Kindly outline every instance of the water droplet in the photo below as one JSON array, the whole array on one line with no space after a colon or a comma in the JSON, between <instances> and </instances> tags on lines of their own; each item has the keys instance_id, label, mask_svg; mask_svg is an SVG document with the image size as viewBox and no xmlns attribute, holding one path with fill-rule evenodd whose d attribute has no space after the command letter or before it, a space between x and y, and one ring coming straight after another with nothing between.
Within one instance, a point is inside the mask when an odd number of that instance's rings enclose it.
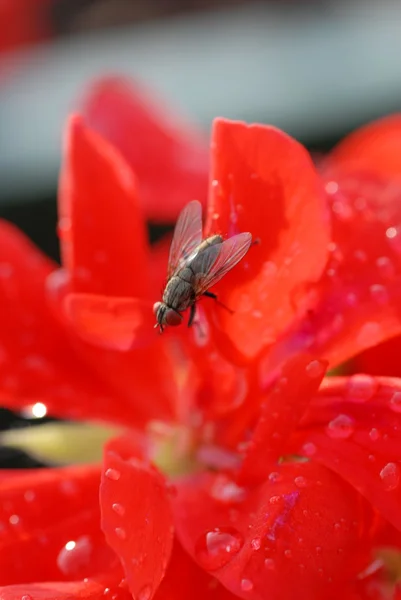
<instances>
[{"instance_id":1,"label":"water droplet","mask_svg":"<svg viewBox=\"0 0 401 600\"><path fill-rule=\"evenodd\" d=\"M109 479L114 481L118 481L120 479L121 473L117 470L113 468L108 468L105 473L105 476Z\"/></svg>"},{"instance_id":2,"label":"water droplet","mask_svg":"<svg viewBox=\"0 0 401 600\"><path fill-rule=\"evenodd\" d=\"M82 536L76 540L67 542L60 552L57 558L57 565L60 571L65 575L75 577L83 568L87 567L90 563L92 552L92 544L89 536Z\"/></svg>"},{"instance_id":3,"label":"water droplet","mask_svg":"<svg viewBox=\"0 0 401 600\"><path fill-rule=\"evenodd\" d=\"M337 193L339 188L338 183L334 181L330 181L325 185L325 189L326 193L331 195Z\"/></svg>"},{"instance_id":4,"label":"water droplet","mask_svg":"<svg viewBox=\"0 0 401 600\"><path fill-rule=\"evenodd\" d=\"M252 581L248 579L242 579L241 582L241 587L242 591L247 592L249 592L253 590L254 585Z\"/></svg>"},{"instance_id":5,"label":"water droplet","mask_svg":"<svg viewBox=\"0 0 401 600\"><path fill-rule=\"evenodd\" d=\"M225 475L221 475L221 476L217 478L211 490L211 494L214 498L223 503L228 504L237 503L241 502L245 499L246 495L245 489L238 486L235 482L231 480Z\"/></svg>"},{"instance_id":6,"label":"water droplet","mask_svg":"<svg viewBox=\"0 0 401 600\"><path fill-rule=\"evenodd\" d=\"M273 570L275 568L275 564L273 559L271 558L266 558L264 562L265 567L270 570Z\"/></svg>"},{"instance_id":7,"label":"water droplet","mask_svg":"<svg viewBox=\"0 0 401 600\"><path fill-rule=\"evenodd\" d=\"M294 480L295 485L300 488L304 488L307 487L307 480L302 476L296 476Z\"/></svg>"},{"instance_id":8,"label":"water droplet","mask_svg":"<svg viewBox=\"0 0 401 600\"><path fill-rule=\"evenodd\" d=\"M277 472L271 472L268 477L268 480L273 483L280 481L282 478L282 476Z\"/></svg>"},{"instance_id":9,"label":"water droplet","mask_svg":"<svg viewBox=\"0 0 401 600\"><path fill-rule=\"evenodd\" d=\"M394 393L390 399L389 403L390 407L394 412L401 413L401 392L399 391Z\"/></svg>"},{"instance_id":10,"label":"water droplet","mask_svg":"<svg viewBox=\"0 0 401 600\"><path fill-rule=\"evenodd\" d=\"M292 557L292 553L290 549L286 549L284 552L284 554L286 558L290 558Z\"/></svg>"},{"instance_id":11,"label":"water droplet","mask_svg":"<svg viewBox=\"0 0 401 600\"><path fill-rule=\"evenodd\" d=\"M27 594L23 594L25 595L21 596L21 600L33 600L32 596L31 596Z\"/></svg>"},{"instance_id":12,"label":"water droplet","mask_svg":"<svg viewBox=\"0 0 401 600\"><path fill-rule=\"evenodd\" d=\"M251 542L251 548L254 550L259 550L261 547L261 539L259 538L253 538Z\"/></svg>"},{"instance_id":13,"label":"water droplet","mask_svg":"<svg viewBox=\"0 0 401 600\"><path fill-rule=\"evenodd\" d=\"M36 496L35 492L32 490L28 490L24 493L24 497L25 501L29 503L34 501Z\"/></svg>"},{"instance_id":14,"label":"water droplet","mask_svg":"<svg viewBox=\"0 0 401 600\"><path fill-rule=\"evenodd\" d=\"M389 227L386 231L386 237L389 239L393 239L397 236L398 230L397 232L397 228L393 227Z\"/></svg>"},{"instance_id":15,"label":"water droplet","mask_svg":"<svg viewBox=\"0 0 401 600\"><path fill-rule=\"evenodd\" d=\"M348 398L354 402L364 402L371 399L374 395L378 388L378 384L376 380L369 375L361 374L356 374L348 377L347 390L347 394Z\"/></svg>"},{"instance_id":16,"label":"water droplet","mask_svg":"<svg viewBox=\"0 0 401 600\"><path fill-rule=\"evenodd\" d=\"M116 536L122 540L124 540L127 538L127 534L125 530L126 529L124 529L120 527L116 527L115 530L115 532Z\"/></svg>"},{"instance_id":17,"label":"water droplet","mask_svg":"<svg viewBox=\"0 0 401 600\"><path fill-rule=\"evenodd\" d=\"M317 449L315 444L311 442L306 442L302 447L302 451L305 456L310 457L314 455L316 453Z\"/></svg>"},{"instance_id":18,"label":"water droplet","mask_svg":"<svg viewBox=\"0 0 401 600\"><path fill-rule=\"evenodd\" d=\"M275 495L276 496L272 496L269 501L270 504L277 504L281 502L281 496Z\"/></svg>"},{"instance_id":19,"label":"water droplet","mask_svg":"<svg viewBox=\"0 0 401 600\"><path fill-rule=\"evenodd\" d=\"M17 515L14 514L9 517L9 523L12 525L18 525L20 521L20 517Z\"/></svg>"},{"instance_id":20,"label":"water droplet","mask_svg":"<svg viewBox=\"0 0 401 600\"><path fill-rule=\"evenodd\" d=\"M326 429L327 434L334 439L345 439L351 436L354 430L353 420L349 416L341 414L331 421Z\"/></svg>"},{"instance_id":21,"label":"water droplet","mask_svg":"<svg viewBox=\"0 0 401 600\"><path fill-rule=\"evenodd\" d=\"M380 284L374 284L369 287L370 294L373 300L378 304L382 305L386 305L388 303L389 299L388 291L387 291L386 287Z\"/></svg>"},{"instance_id":22,"label":"water droplet","mask_svg":"<svg viewBox=\"0 0 401 600\"><path fill-rule=\"evenodd\" d=\"M380 434L378 430L376 428L372 428L369 433L369 436L372 441L376 441L380 438Z\"/></svg>"},{"instance_id":23,"label":"water droplet","mask_svg":"<svg viewBox=\"0 0 401 600\"><path fill-rule=\"evenodd\" d=\"M382 277L386 279L390 279L394 277L395 273L395 270L394 265L390 259L390 258L386 256L381 256L383 257L379 257L376 261L376 265Z\"/></svg>"},{"instance_id":24,"label":"water droplet","mask_svg":"<svg viewBox=\"0 0 401 600\"><path fill-rule=\"evenodd\" d=\"M322 552L322 547L318 546L315 548L316 554L320 555Z\"/></svg>"},{"instance_id":25,"label":"water droplet","mask_svg":"<svg viewBox=\"0 0 401 600\"><path fill-rule=\"evenodd\" d=\"M391 462L386 464L380 472L380 477L382 480L386 491L390 491L395 489L398 487L400 480L400 471L398 465L395 463Z\"/></svg>"},{"instance_id":26,"label":"water droplet","mask_svg":"<svg viewBox=\"0 0 401 600\"><path fill-rule=\"evenodd\" d=\"M123 505L119 503L115 503L112 505L112 509L120 516L124 516L125 512L125 509Z\"/></svg>"},{"instance_id":27,"label":"water droplet","mask_svg":"<svg viewBox=\"0 0 401 600\"><path fill-rule=\"evenodd\" d=\"M215 212L212 215L212 220L218 220L219 218L219 213Z\"/></svg>"},{"instance_id":28,"label":"water droplet","mask_svg":"<svg viewBox=\"0 0 401 600\"><path fill-rule=\"evenodd\" d=\"M324 366L321 362L317 360L313 360L307 365L306 370L307 374L312 378L317 378L322 377L325 371L325 367Z\"/></svg>"},{"instance_id":29,"label":"water droplet","mask_svg":"<svg viewBox=\"0 0 401 600\"><path fill-rule=\"evenodd\" d=\"M212 571L220 568L232 560L233 557L239 552L243 545L243 539L240 533L233 528L217 528L204 534L197 542L195 548L195 552L197 559L203 568L209 571Z\"/></svg>"},{"instance_id":30,"label":"water droplet","mask_svg":"<svg viewBox=\"0 0 401 600\"><path fill-rule=\"evenodd\" d=\"M150 585L146 585L137 593L136 598L136 600L150 600L150 599L152 595L153 591L152 587Z\"/></svg>"}]
</instances>

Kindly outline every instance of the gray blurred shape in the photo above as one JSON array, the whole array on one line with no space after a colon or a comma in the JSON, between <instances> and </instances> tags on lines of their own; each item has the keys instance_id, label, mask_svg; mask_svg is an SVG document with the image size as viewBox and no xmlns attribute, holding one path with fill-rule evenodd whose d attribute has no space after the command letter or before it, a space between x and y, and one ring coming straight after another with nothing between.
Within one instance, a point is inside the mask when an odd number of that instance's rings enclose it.
<instances>
[{"instance_id":1,"label":"gray blurred shape","mask_svg":"<svg viewBox=\"0 0 401 600\"><path fill-rule=\"evenodd\" d=\"M206 129L216 115L249 120L265 120L303 138L330 134L380 112L380 108L401 99L401 7L400 1L356 2L333 2L319 8L251 3L244 7L182 17L77 37L37 48L32 51L8 56L9 63L0 65L3 76L0 84L0 201L19 197L32 198L54 189L60 162L61 134L66 115L91 79L104 74L118 73L138 79L155 88L170 104L179 106ZM9 77L4 77L4 69L10 69Z\"/></svg>"}]
</instances>

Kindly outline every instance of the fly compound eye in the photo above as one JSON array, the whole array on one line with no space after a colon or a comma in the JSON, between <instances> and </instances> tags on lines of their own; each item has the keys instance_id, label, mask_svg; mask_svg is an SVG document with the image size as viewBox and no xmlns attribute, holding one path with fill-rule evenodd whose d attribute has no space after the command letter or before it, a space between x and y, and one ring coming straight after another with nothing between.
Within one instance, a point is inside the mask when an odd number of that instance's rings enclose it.
<instances>
[{"instance_id":1,"label":"fly compound eye","mask_svg":"<svg viewBox=\"0 0 401 600\"><path fill-rule=\"evenodd\" d=\"M155 302L153 306L153 313L157 318L157 315L162 303L160 302Z\"/></svg>"},{"instance_id":2,"label":"fly compound eye","mask_svg":"<svg viewBox=\"0 0 401 600\"><path fill-rule=\"evenodd\" d=\"M167 325L172 326L177 326L181 324L182 320L182 315L172 309L168 309L165 314L165 321Z\"/></svg>"}]
</instances>

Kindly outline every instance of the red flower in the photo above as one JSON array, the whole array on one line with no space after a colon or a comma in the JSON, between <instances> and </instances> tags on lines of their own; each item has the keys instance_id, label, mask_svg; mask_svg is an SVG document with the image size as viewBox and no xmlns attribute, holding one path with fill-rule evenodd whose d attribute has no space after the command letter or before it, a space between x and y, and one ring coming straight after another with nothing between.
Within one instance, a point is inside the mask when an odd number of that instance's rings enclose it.
<instances>
[{"instance_id":1,"label":"red flower","mask_svg":"<svg viewBox=\"0 0 401 600\"><path fill-rule=\"evenodd\" d=\"M45 16L45 10L48 10L49 0L3 0L0 4L0 52L8 51L17 48L38 42L49 36L49 28Z\"/></svg>"},{"instance_id":2,"label":"red flower","mask_svg":"<svg viewBox=\"0 0 401 600\"><path fill-rule=\"evenodd\" d=\"M3 222L0 239L1 397L3 405L15 409L40 400L54 416L107 421L128 426L127 432L107 444L102 466L73 467L0 476L0 599L135 598L141 600L198 597L288 600L296 597L361 599L394 597L397 593L401 487L400 407L401 381L358 375L322 380L328 364L333 367L367 347L401 332L398 295L401 264L391 231L399 221L399 187L392 173L346 169L336 154L320 178L303 146L275 128L218 120L213 128L211 181L205 233L251 231L261 242L215 287L220 299L236 311L232 316L207 299L199 307L200 326L155 333L151 305L158 298L167 258L166 245L149 249L133 174L113 147L76 117L70 121L60 188L59 227L64 269L52 265L14 228ZM99 516L98 486L101 471Z\"/></svg>"}]
</instances>

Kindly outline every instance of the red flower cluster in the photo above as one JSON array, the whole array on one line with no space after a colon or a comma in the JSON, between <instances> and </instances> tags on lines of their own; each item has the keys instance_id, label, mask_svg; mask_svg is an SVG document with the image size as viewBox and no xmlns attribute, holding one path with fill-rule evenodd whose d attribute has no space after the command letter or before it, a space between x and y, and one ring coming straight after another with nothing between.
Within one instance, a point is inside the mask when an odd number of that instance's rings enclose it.
<instances>
[{"instance_id":1,"label":"red flower cluster","mask_svg":"<svg viewBox=\"0 0 401 600\"><path fill-rule=\"evenodd\" d=\"M180 327L158 336L153 327L152 303L160 298L168 250L168 245L148 246L142 208L147 206L152 217L175 215L182 204L203 192L205 148L192 149L189 135L169 129L119 82L109 82L94 91L84 110L85 120L74 116L69 123L60 187L59 228L63 262L61 270L44 257L11 224L0 224L0 385L2 405L17 409L40 400L52 415L121 424L129 429L106 446L102 465L0 474L0 600L89 599L183 600L192 597L213 600L287 600L295 598L361 600L399 597L399 552L401 548L401 380L360 375L323 378L326 370L401 331L401 264L398 227L401 217L401 187L400 118L393 118L373 125L348 138L322 165L319 175L304 147L276 128L217 120L212 131L210 186L205 234L249 231L261 242L215 287L221 301L236 310L232 316L207 299L201 303L199 328ZM125 161L109 141L88 127L88 122L121 148Z\"/></svg>"}]
</instances>

